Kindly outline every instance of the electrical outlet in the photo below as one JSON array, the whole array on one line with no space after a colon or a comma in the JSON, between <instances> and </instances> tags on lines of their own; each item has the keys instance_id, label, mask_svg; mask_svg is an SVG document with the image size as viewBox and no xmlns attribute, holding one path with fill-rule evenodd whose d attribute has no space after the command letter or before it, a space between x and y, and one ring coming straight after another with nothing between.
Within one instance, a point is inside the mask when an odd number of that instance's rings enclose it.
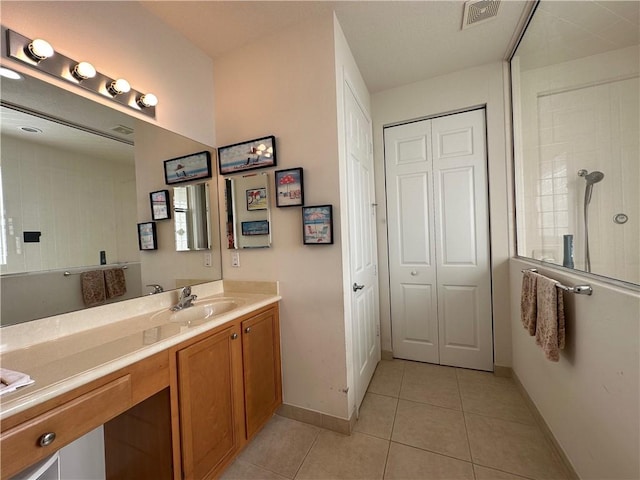
<instances>
[{"instance_id":1,"label":"electrical outlet","mask_svg":"<svg viewBox=\"0 0 640 480\"><path fill-rule=\"evenodd\" d=\"M232 267L240 267L240 261L239 252L235 251L234 250L231 254L231 263Z\"/></svg>"},{"instance_id":2,"label":"electrical outlet","mask_svg":"<svg viewBox=\"0 0 640 480\"><path fill-rule=\"evenodd\" d=\"M204 266L207 267L211 267L212 265L212 254L209 252L205 252L204 255Z\"/></svg>"}]
</instances>

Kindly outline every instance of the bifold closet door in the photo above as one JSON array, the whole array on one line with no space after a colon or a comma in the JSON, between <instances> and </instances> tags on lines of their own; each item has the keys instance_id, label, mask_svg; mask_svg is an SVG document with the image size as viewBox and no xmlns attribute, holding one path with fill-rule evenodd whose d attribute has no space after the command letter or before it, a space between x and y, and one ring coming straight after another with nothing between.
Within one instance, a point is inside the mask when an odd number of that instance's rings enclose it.
<instances>
[{"instance_id":1,"label":"bifold closet door","mask_svg":"<svg viewBox=\"0 0 640 480\"><path fill-rule=\"evenodd\" d=\"M436 267L435 250L433 190L430 121L422 121L384 129L385 149L390 285L393 353L395 357L439 364Z\"/></svg>"},{"instance_id":2,"label":"bifold closet door","mask_svg":"<svg viewBox=\"0 0 640 480\"><path fill-rule=\"evenodd\" d=\"M388 228L393 352L395 357L440 364L487 370L493 370L493 356L486 155L484 109L401 125L385 129L385 154L387 185Z\"/></svg>"}]
</instances>

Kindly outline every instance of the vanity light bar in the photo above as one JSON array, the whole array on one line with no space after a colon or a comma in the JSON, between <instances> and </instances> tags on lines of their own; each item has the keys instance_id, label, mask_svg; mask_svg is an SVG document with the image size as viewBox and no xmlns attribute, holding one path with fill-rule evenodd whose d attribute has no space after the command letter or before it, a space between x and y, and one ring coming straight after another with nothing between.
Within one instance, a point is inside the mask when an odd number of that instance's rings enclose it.
<instances>
[{"instance_id":1,"label":"vanity light bar","mask_svg":"<svg viewBox=\"0 0 640 480\"><path fill-rule=\"evenodd\" d=\"M130 87L128 82L122 78L116 79L108 77L96 71L94 67L88 62L79 62L67 57L52 49L50 56L36 55L33 45L36 41L44 42L40 39L32 40L14 31L7 29L7 55L33 68L58 78L62 79L133 109L155 119L155 107L158 99L153 94L136 91Z\"/></svg>"}]
</instances>

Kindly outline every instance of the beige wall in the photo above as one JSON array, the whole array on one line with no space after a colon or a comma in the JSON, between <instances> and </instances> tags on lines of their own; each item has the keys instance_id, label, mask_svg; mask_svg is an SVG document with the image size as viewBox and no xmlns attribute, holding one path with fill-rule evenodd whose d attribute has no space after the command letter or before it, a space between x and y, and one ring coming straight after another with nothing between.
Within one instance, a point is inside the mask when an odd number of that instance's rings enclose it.
<instances>
[{"instance_id":1,"label":"beige wall","mask_svg":"<svg viewBox=\"0 0 640 480\"><path fill-rule=\"evenodd\" d=\"M212 86L213 81L212 60L177 33L173 31L136 2L82 2L48 1L32 2L3 0L1 5L2 25L30 38L41 37L50 42L54 48L72 59L91 61L98 71L109 76L126 78L135 90L151 91L159 97L159 104L156 110L157 124L210 145L215 145ZM80 88L71 88L68 82L59 81L12 60L3 58L4 64L121 111L148 121L148 117Z\"/></svg>"},{"instance_id":2,"label":"beige wall","mask_svg":"<svg viewBox=\"0 0 640 480\"><path fill-rule=\"evenodd\" d=\"M511 338L508 301L509 277L508 263L509 255L509 214L510 190L508 186L507 146L504 89L504 72L502 63L494 63L378 93L372 96L374 131L374 153L376 165L376 182L378 209L378 242L381 314L382 350L392 351L389 297L389 284L384 161L383 126L390 124L486 105L489 193L493 295L494 347L496 365L511 366Z\"/></svg>"},{"instance_id":3,"label":"beige wall","mask_svg":"<svg viewBox=\"0 0 640 480\"><path fill-rule=\"evenodd\" d=\"M560 269L553 269L517 259L511 259L511 315L513 346L513 368L581 479L640 479L638 456L640 449L639 379L640 373L639 339L640 295L627 289L619 288ZM520 324L521 269L537 267L539 271L568 285L590 283L594 289L593 296L565 295L567 343L558 363L547 361L542 351Z\"/></svg>"},{"instance_id":4,"label":"beige wall","mask_svg":"<svg viewBox=\"0 0 640 480\"><path fill-rule=\"evenodd\" d=\"M278 169L300 167L304 169L305 205L334 204L334 245L303 246L300 208L277 208L271 199L272 248L240 251L240 268L231 267L229 250L223 251L223 277L230 280L276 280L280 282L281 304L281 327L284 403L343 418L348 417L346 390L347 382L342 267L338 171L338 158L333 15L326 16L262 39L215 61L214 66L217 137L219 146L271 135L276 137ZM274 181L272 168L269 172L270 182Z\"/></svg>"},{"instance_id":5,"label":"beige wall","mask_svg":"<svg viewBox=\"0 0 640 480\"><path fill-rule=\"evenodd\" d=\"M210 179L205 179L195 183L208 182L210 187L210 213L212 249L205 251L176 251L174 214L171 220L160 220L156 222L158 249L154 251L139 251L142 273L142 286L144 292L152 291L146 285L159 284L166 290L173 289L186 283L185 279L197 281L217 280L222 278L221 258L219 254L220 248L219 218L217 180L215 176ZM215 173L216 153L214 149L185 137L159 128L144 122L136 122L135 160L138 222L147 222L152 220L149 193L155 191L168 189L172 210L174 206L173 195L173 186L165 185L164 168L164 160L170 159L202 151L209 151L211 155L212 168ZM212 267L204 266L204 253L212 254Z\"/></svg>"}]
</instances>

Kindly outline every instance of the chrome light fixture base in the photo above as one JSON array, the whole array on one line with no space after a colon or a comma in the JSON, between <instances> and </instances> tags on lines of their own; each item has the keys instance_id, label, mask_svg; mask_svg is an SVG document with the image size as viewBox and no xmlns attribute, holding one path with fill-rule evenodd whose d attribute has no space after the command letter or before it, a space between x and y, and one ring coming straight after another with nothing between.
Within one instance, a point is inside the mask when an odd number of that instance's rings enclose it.
<instances>
[{"instance_id":1,"label":"chrome light fixture base","mask_svg":"<svg viewBox=\"0 0 640 480\"><path fill-rule=\"evenodd\" d=\"M155 106L142 106L137 100L146 94L132 89L125 93L114 95L109 91L109 87L116 80L97 72L93 78L79 78L73 73L76 66L80 63L55 51L53 56L37 62L28 53L28 48L32 40L14 31L7 29L7 55L12 58L33 68L58 78L62 78L68 82L100 95L155 119Z\"/></svg>"}]
</instances>

